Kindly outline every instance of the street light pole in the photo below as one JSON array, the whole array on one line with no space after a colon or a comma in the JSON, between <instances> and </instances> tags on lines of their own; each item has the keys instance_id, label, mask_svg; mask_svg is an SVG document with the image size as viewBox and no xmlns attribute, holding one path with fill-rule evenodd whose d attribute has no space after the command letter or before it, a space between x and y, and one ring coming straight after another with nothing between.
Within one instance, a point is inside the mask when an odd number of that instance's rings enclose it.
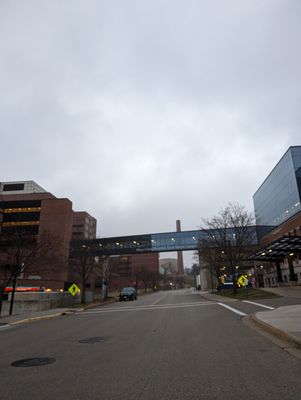
<instances>
[{"instance_id":1,"label":"street light pole","mask_svg":"<svg viewBox=\"0 0 301 400\"><path fill-rule=\"evenodd\" d=\"M236 278L235 271L236 273L235 267L233 261L233 257L231 241L230 240L226 240L226 242L228 246L228 259L230 264L230 268L232 273L233 294L236 295L237 293L237 289Z\"/></svg>"}]
</instances>

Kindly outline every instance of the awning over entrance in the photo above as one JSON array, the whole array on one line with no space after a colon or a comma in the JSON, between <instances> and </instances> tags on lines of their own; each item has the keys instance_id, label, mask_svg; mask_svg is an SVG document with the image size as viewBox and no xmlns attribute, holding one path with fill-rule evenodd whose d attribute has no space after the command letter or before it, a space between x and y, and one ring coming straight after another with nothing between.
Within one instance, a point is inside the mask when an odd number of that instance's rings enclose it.
<instances>
[{"instance_id":1,"label":"awning over entrance","mask_svg":"<svg viewBox=\"0 0 301 400\"><path fill-rule=\"evenodd\" d=\"M252 260L269 261L279 261L283 260L286 256L293 255L297 253L301 253L301 236L284 236L280 238L272 242L272 243L248 257L248 259Z\"/></svg>"}]
</instances>

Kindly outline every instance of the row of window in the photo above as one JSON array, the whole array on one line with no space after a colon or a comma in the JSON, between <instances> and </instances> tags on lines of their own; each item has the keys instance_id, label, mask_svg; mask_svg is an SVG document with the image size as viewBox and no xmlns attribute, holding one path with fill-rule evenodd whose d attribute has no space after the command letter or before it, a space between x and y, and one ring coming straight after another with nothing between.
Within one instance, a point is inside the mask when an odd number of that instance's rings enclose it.
<instances>
[{"instance_id":1,"label":"row of window","mask_svg":"<svg viewBox=\"0 0 301 400\"><path fill-rule=\"evenodd\" d=\"M273 286L278 284L278 278L277 276L273 276L269 278L265 278L265 285L268 286ZM284 283L289 283L290 279L289 275L283 275L283 279ZM300 279L301 281L301 272L298 274L296 274L299 281Z\"/></svg>"},{"instance_id":2,"label":"row of window","mask_svg":"<svg viewBox=\"0 0 301 400\"><path fill-rule=\"evenodd\" d=\"M19 221L17 222L4 222L0 223L0 224L2 227L19 226L27 226L34 225L38 225L41 223L38 221Z\"/></svg>"},{"instance_id":3,"label":"row of window","mask_svg":"<svg viewBox=\"0 0 301 400\"><path fill-rule=\"evenodd\" d=\"M24 207L22 208L8 208L0 210L5 214L10 213L20 213L35 212L39 212L41 211L41 207Z\"/></svg>"},{"instance_id":4,"label":"row of window","mask_svg":"<svg viewBox=\"0 0 301 400\"><path fill-rule=\"evenodd\" d=\"M38 235L39 229L39 225L29 225L23 226L17 225L19 226L9 226L1 227L1 234L22 234L31 235L35 236Z\"/></svg>"},{"instance_id":5,"label":"row of window","mask_svg":"<svg viewBox=\"0 0 301 400\"><path fill-rule=\"evenodd\" d=\"M38 212L30 212L25 213L19 213L3 214L3 218L2 221L5 222L12 222L31 221L38 221L40 218L40 213Z\"/></svg>"}]
</instances>

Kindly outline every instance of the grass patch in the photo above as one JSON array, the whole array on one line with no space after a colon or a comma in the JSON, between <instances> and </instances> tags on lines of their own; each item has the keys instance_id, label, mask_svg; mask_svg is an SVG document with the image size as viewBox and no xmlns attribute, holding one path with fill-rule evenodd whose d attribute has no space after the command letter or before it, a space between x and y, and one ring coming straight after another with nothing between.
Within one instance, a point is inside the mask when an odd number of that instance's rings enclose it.
<instances>
[{"instance_id":1,"label":"grass patch","mask_svg":"<svg viewBox=\"0 0 301 400\"><path fill-rule=\"evenodd\" d=\"M222 296L231 298L239 300L245 300L262 299L269 298L282 297L277 294L259 289L251 288L239 288L237 289L237 293L235 296L233 293L233 289L229 289L216 293L217 294Z\"/></svg>"}]
</instances>

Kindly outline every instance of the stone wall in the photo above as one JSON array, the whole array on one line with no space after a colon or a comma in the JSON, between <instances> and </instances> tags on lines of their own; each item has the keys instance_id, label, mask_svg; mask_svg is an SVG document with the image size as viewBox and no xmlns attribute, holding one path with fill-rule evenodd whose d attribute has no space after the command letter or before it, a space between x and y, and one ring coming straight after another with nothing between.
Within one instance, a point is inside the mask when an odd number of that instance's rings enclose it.
<instances>
[{"instance_id":1,"label":"stone wall","mask_svg":"<svg viewBox=\"0 0 301 400\"><path fill-rule=\"evenodd\" d=\"M34 312L48 310L54 308L67 307L71 307L77 304L80 304L80 299L79 295L72 297L71 293L65 292L40 292L38 293L32 292L28 293L15 293L14 303L13 308L13 315L18 314L22 314L28 312ZM3 303L1 315L3 316L8 315L10 306L10 294L8 301L4 301Z\"/></svg>"}]
</instances>

